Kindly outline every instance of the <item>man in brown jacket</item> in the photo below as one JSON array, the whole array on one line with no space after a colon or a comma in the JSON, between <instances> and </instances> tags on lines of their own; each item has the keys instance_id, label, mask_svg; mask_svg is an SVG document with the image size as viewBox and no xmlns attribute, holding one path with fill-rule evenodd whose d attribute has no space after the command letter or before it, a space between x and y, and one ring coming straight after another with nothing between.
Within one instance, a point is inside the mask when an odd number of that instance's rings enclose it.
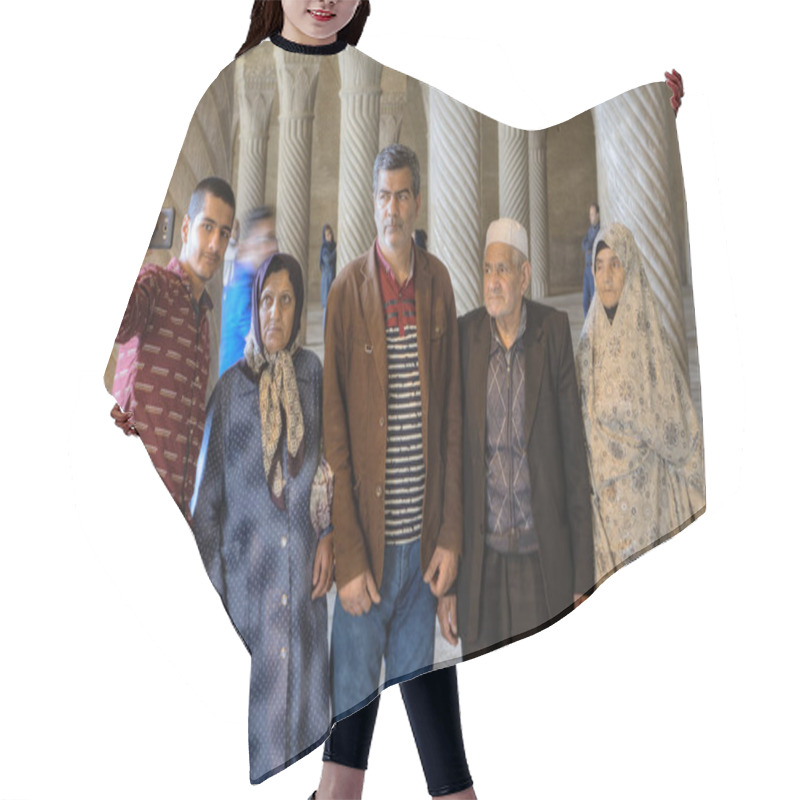
<instances>
[{"instance_id":1,"label":"man in brown jacket","mask_svg":"<svg viewBox=\"0 0 800 800\"><path fill-rule=\"evenodd\" d=\"M325 339L324 436L326 457L334 473L333 527L338 592L332 631L332 680L334 716L362 706L379 686L381 662L385 656L385 681L390 683L432 665L437 598L443 596L455 579L462 537L460 376L455 302L447 269L436 258L414 247L413 235L421 201L418 157L407 147L392 144L378 155L373 172L374 204L377 239L369 251L345 267L330 289Z\"/></svg>"}]
</instances>

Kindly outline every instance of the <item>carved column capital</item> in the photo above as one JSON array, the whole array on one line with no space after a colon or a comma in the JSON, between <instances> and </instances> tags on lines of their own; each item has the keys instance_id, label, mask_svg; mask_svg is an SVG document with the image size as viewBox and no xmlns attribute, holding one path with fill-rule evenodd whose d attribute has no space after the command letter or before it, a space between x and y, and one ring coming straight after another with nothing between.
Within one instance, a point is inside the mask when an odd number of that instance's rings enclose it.
<instances>
[{"instance_id":1,"label":"carved column capital","mask_svg":"<svg viewBox=\"0 0 800 800\"><path fill-rule=\"evenodd\" d=\"M341 90L340 94L343 98L350 93L361 94L381 94L381 83L382 65L355 48L347 48L338 55L338 59L341 81Z\"/></svg>"},{"instance_id":2,"label":"carved column capital","mask_svg":"<svg viewBox=\"0 0 800 800\"><path fill-rule=\"evenodd\" d=\"M277 89L277 75L272 50L268 48L257 48L235 62L236 69L235 78L236 96L239 115L239 158L236 189L237 197L237 207L243 216L251 210L265 203L266 170L270 120Z\"/></svg>"},{"instance_id":3,"label":"carved column capital","mask_svg":"<svg viewBox=\"0 0 800 800\"><path fill-rule=\"evenodd\" d=\"M407 92L384 92L381 98L380 111L380 138L379 145L381 149L399 141L400 134L407 98Z\"/></svg>"},{"instance_id":4,"label":"carved column capital","mask_svg":"<svg viewBox=\"0 0 800 800\"><path fill-rule=\"evenodd\" d=\"M274 53L280 96L280 118L313 118L320 65L318 57L288 52L278 48Z\"/></svg>"},{"instance_id":5,"label":"carved column capital","mask_svg":"<svg viewBox=\"0 0 800 800\"><path fill-rule=\"evenodd\" d=\"M238 59L236 63L236 93L240 122L240 128L246 131L248 135L258 135L267 136L272 107L277 91L277 72L272 50L255 48L247 57Z\"/></svg>"}]
</instances>

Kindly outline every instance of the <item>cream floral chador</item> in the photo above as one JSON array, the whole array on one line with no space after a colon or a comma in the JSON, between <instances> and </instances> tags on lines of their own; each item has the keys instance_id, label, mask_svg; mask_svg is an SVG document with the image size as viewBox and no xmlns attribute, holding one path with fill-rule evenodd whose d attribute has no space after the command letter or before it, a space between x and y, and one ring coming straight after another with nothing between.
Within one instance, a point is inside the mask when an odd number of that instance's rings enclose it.
<instances>
[{"instance_id":1,"label":"cream floral chador","mask_svg":"<svg viewBox=\"0 0 800 800\"><path fill-rule=\"evenodd\" d=\"M597 235L594 252L601 241L615 252L625 270L625 281L612 323L597 294L593 298L577 350L577 364L594 497L594 525L596 578L598 582L627 562L684 527L705 510L704 453L702 435L687 384L662 325L658 306L649 285L642 256L631 232L621 223L613 223Z\"/></svg>"}]
</instances>

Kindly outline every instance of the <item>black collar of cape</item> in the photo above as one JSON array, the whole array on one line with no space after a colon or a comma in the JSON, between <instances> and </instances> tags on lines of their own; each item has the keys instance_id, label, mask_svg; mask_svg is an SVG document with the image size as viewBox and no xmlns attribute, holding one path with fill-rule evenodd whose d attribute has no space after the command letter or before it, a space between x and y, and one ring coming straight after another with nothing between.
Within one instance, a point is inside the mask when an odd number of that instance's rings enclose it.
<instances>
[{"instance_id":1,"label":"black collar of cape","mask_svg":"<svg viewBox=\"0 0 800 800\"><path fill-rule=\"evenodd\" d=\"M346 40L338 40L330 44L313 46L299 44L291 41L283 37L278 33L269 38L274 45L288 52L312 55L330 55L342 52L347 46Z\"/></svg>"}]
</instances>

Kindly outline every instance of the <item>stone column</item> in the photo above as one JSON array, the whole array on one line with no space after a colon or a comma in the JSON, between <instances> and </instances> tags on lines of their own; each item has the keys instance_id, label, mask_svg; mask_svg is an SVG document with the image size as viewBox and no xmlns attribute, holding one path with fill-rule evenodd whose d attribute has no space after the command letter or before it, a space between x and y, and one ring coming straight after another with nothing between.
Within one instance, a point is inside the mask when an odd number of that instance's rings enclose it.
<instances>
[{"instance_id":1,"label":"stone column","mask_svg":"<svg viewBox=\"0 0 800 800\"><path fill-rule=\"evenodd\" d=\"M669 160L670 190L676 246L680 264L680 273L684 284L692 285L691 264L691 259L688 234L688 223L683 172L677 130L673 113L668 114L667 136L669 141Z\"/></svg>"},{"instance_id":2,"label":"stone column","mask_svg":"<svg viewBox=\"0 0 800 800\"><path fill-rule=\"evenodd\" d=\"M669 126L675 126L668 116L673 113L668 101L668 91L664 84L650 84L628 92L593 108L598 168L598 176L603 182L601 189L601 226L618 220L632 231L644 257L649 283L661 307L662 319L678 360L688 378L688 355L683 312L681 263L676 244L674 210L671 203Z\"/></svg>"},{"instance_id":3,"label":"stone column","mask_svg":"<svg viewBox=\"0 0 800 800\"><path fill-rule=\"evenodd\" d=\"M380 109L380 121L379 150L395 143L399 142L400 134L407 96L405 92L384 92L381 98Z\"/></svg>"},{"instance_id":4,"label":"stone column","mask_svg":"<svg viewBox=\"0 0 800 800\"><path fill-rule=\"evenodd\" d=\"M311 161L312 138L316 92L319 75L319 58L275 49L275 56L280 97L279 129L280 135L277 186L277 234L280 249L294 256L303 267L306 290L308 285ZM300 334L300 342L305 342L306 303Z\"/></svg>"},{"instance_id":5,"label":"stone column","mask_svg":"<svg viewBox=\"0 0 800 800\"><path fill-rule=\"evenodd\" d=\"M498 122L498 168L499 190L499 217L514 219L527 229L530 221L529 200L528 147L528 132Z\"/></svg>"},{"instance_id":6,"label":"stone column","mask_svg":"<svg viewBox=\"0 0 800 800\"><path fill-rule=\"evenodd\" d=\"M549 247L547 189L546 152L546 130L529 132L528 143L530 218L529 231L530 243L531 281L531 298L546 297L548 293L549 273L548 259Z\"/></svg>"},{"instance_id":7,"label":"stone column","mask_svg":"<svg viewBox=\"0 0 800 800\"><path fill-rule=\"evenodd\" d=\"M176 207L178 225L186 211L190 196L199 180L209 176L218 176L235 186L232 157L235 131L233 121L235 106L235 70L233 63L224 69L208 89L197 106L175 169L164 205ZM209 314L209 339L210 357L207 390L209 397L217 380L219 348L221 332L222 267L207 284L206 289L214 305L213 311ZM180 252L181 238L178 232L173 241L172 253L177 257Z\"/></svg>"},{"instance_id":8,"label":"stone column","mask_svg":"<svg viewBox=\"0 0 800 800\"><path fill-rule=\"evenodd\" d=\"M458 313L462 314L482 304L482 249L480 178L480 139L479 116L477 112L434 88L429 89L429 218L430 234L429 249L448 267L454 291Z\"/></svg>"},{"instance_id":9,"label":"stone column","mask_svg":"<svg viewBox=\"0 0 800 800\"><path fill-rule=\"evenodd\" d=\"M270 117L277 88L276 68L271 48L256 48L247 58L237 59L236 64L235 82L240 124L239 133L239 158L236 189L237 201L237 215L242 221L251 210L265 203L265 188Z\"/></svg>"},{"instance_id":10,"label":"stone column","mask_svg":"<svg viewBox=\"0 0 800 800\"><path fill-rule=\"evenodd\" d=\"M422 99L422 103L425 120L426 125L430 126L430 87L428 84L420 82L418 85Z\"/></svg>"},{"instance_id":11,"label":"stone column","mask_svg":"<svg viewBox=\"0 0 800 800\"><path fill-rule=\"evenodd\" d=\"M375 227L373 207L373 166L378 150L381 115L381 65L354 48L348 48L338 55L341 79L341 125L339 166L337 263L342 267L367 250L375 237Z\"/></svg>"}]
</instances>

